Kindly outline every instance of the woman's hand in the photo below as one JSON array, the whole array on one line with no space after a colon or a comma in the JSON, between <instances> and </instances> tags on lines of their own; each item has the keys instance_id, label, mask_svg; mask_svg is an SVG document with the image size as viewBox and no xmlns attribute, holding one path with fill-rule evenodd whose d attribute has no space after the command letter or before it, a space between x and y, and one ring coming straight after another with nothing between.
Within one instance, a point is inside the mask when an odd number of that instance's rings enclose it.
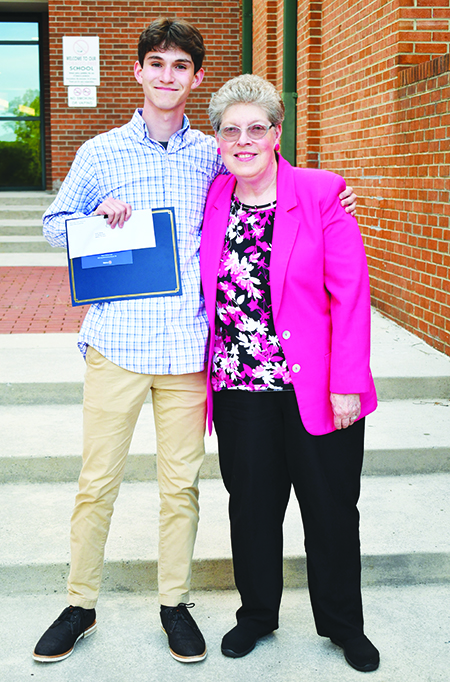
<instances>
[{"instance_id":1,"label":"woman's hand","mask_svg":"<svg viewBox=\"0 0 450 682\"><path fill-rule=\"evenodd\" d=\"M107 222L113 230L118 225L121 229L126 221L130 218L132 211L131 205L128 204L120 200L115 199L111 197L107 197L97 208L93 213L97 215L107 215L108 218Z\"/></svg>"},{"instance_id":2,"label":"woman's hand","mask_svg":"<svg viewBox=\"0 0 450 682\"><path fill-rule=\"evenodd\" d=\"M356 213L357 199L357 195L353 191L352 187L346 186L345 190L339 194L339 199L341 200L341 204L347 213L349 213L354 216Z\"/></svg>"},{"instance_id":3,"label":"woman's hand","mask_svg":"<svg viewBox=\"0 0 450 682\"><path fill-rule=\"evenodd\" d=\"M337 430L338 429L346 428L354 423L355 420L359 417L361 409L360 397L359 394L340 394L330 393L330 399L334 415L334 424Z\"/></svg>"}]
</instances>

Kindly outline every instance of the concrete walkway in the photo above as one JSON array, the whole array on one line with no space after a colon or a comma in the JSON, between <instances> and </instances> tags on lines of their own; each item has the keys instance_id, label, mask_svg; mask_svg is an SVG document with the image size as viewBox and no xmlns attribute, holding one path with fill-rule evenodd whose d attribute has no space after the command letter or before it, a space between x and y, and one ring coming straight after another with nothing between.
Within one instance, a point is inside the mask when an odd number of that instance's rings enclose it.
<instances>
[{"instance_id":1,"label":"concrete walkway","mask_svg":"<svg viewBox=\"0 0 450 682\"><path fill-rule=\"evenodd\" d=\"M234 624L233 614L239 604L236 593L231 591L192 593L195 604L194 615L205 636L208 649L208 657L199 664L184 665L173 660L168 652L166 637L160 628L156 595L153 591L142 595L116 594L103 594L98 609L98 629L95 634L79 643L71 657L57 664L39 664L32 660L31 653L44 625L49 624L64 606L60 595L1 597L3 627L0 631L0 677L5 682L76 682L162 682L173 679L182 682L321 682L357 682L367 678L374 682L448 682L450 662L450 611L448 607L448 587L431 586L364 588L366 631L381 652L381 667L368 675L355 671L345 662L341 650L328 640L316 636L306 589L284 591L279 628L277 632L259 641L254 651L243 659L228 659L220 653L221 636Z\"/></svg>"}]
</instances>

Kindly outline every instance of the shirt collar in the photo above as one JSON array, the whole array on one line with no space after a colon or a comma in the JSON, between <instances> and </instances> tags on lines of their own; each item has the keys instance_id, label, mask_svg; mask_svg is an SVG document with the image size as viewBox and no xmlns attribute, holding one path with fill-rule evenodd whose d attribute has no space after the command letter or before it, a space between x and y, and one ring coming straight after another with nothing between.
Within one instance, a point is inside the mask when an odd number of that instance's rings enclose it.
<instances>
[{"instance_id":1,"label":"shirt collar","mask_svg":"<svg viewBox=\"0 0 450 682\"><path fill-rule=\"evenodd\" d=\"M146 139L152 143L158 142L149 137L147 126L142 115L143 109L137 108L130 122L133 131L139 138L142 142ZM169 146L173 146L170 143L175 143L182 144L190 131L190 123L188 118L184 113L182 127L171 136L169 142Z\"/></svg>"}]
</instances>

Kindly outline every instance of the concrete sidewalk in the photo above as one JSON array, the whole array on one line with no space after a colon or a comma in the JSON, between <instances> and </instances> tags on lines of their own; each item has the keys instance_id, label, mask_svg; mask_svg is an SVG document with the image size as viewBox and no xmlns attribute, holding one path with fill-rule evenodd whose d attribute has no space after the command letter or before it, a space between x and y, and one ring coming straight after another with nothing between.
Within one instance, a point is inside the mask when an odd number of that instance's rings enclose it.
<instances>
[{"instance_id":1,"label":"concrete sidewalk","mask_svg":"<svg viewBox=\"0 0 450 682\"><path fill-rule=\"evenodd\" d=\"M279 630L259 641L254 651L243 659L228 659L220 653L221 638L234 624L234 611L240 605L235 591L197 592L191 596L196 605L193 613L204 634L208 649L208 657L199 664L184 665L172 659L168 651L166 637L160 628L156 593L150 592L144 595L102 594L97 611L98 631L90 637L78 643L72 656L56 664L40 664L32 660L31 653L44 625L49 624L65 606L62 595L1 597L3 627L0 631L0 679L6 682L24 682L31 679L41 682L158 682L171 679L181 682L342 682L355 682L368 676L353 670L345 661L341 650L327 639L318 637L315 632L307 590L284 590ZM450 611L448 607L448 589L441 586L377 587L363 589L366 631L381 653L381 667L368 677L374 682L447 682L449 678L450 658Z\"/></svg>"}]
</instances>

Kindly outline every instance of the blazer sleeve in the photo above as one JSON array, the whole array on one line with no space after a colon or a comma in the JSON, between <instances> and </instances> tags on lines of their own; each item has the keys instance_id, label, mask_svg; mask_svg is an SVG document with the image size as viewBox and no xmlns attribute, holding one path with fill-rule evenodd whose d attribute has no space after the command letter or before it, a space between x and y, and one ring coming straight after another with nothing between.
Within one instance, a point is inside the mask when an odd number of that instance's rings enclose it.
<instances>
[{"instance_id":1,"label":"blazer sleeve","mask_svg":"<svg viewBox=\"0 0 450 682\"><path fill-rule=\"evenodd\" d=\"M346 186L341 176L333 175L328 190L321 202L321 210L323 225L324 251L324 282L330 297L330 305L332 329L330 377L330 392L346 394L368 392L371 386L370 359L370 289L367 263L362 239L356 219L343 211L338 195Z\"/></svg>"}]
</instances>

